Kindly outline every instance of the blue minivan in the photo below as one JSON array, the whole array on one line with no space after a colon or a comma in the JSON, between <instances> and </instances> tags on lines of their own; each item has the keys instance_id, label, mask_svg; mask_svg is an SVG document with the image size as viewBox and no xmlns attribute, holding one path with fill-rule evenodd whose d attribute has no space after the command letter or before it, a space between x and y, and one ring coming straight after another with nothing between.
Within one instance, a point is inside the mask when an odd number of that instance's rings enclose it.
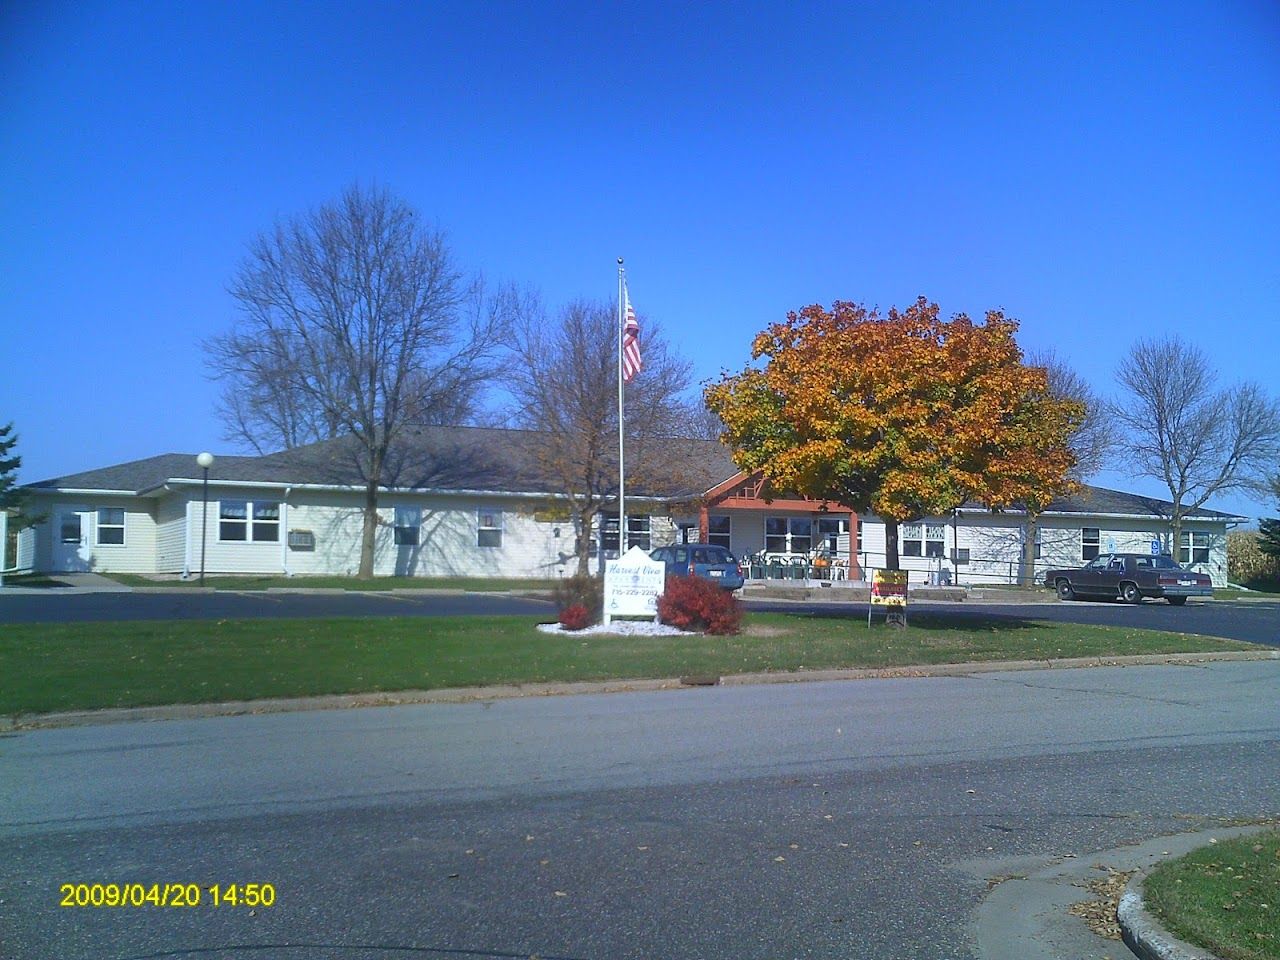
<instances>
[{"instance_id":1,"label":"blue minivan","mask_svg":"<svg viewBox=\"0 0 1280 960\"><path fill-rule=\"evenodd\" d=\"M667 546L653 550L650 554L651 558L665 563L667 576L695 576L710 580L728 590L737 590L744 585L744 576L740 564L730 551L722 546L700 543Z\"/></svg>"}]
</instances>

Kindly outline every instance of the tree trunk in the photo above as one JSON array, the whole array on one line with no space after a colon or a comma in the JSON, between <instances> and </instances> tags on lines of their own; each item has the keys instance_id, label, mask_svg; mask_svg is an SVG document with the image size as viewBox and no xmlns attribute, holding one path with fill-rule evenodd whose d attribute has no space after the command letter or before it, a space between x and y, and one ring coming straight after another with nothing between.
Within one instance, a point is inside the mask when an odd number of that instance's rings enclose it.
<instances>
[{"instance_id":1,"label":"tree trunk","mask_svg":"<svg viewBox=\"0 0 1280 960\"><path fill-rule=\"evenodd\" d=\"M1176 563L1181 563L1181 548L1182 516L1176 504L1174 514L1171 520L1172 542L1170 548L1170 553ZM1193 556L1193 551L1188 550L1188 566Z\"/></svg>"},{"instance_id":2,"label":"tree trunk","mask_svg":"<svg viewBox=\"0 0 1280 960\"><path fill-rule=\"evenodd\" d=\"M577 576L582 577L589 576L589 565L592 524L594 511L586 509L578 512L575 526L577 566Z\"/></svg>"},{"instance_id":3,"label":"tree trunk","mask_svg":"<svg viewBox=\"0 0 1280 960\"><path fill-rule=\"evenodd\" d=\"M1035 555L1036 539L1038 528L1038 514L1028 512L1028 517L1025 527L1023 550L1023 566L1021 582L1024 587L1033 587L1035 583Z\"/></svg>"},{"instance_id":4,"label":"tree trunk","mask_svg":"<svg viewBox=\"0 0 1280 960\"><path fill-rule=\"evenodd\" d=\"M373 578L376 535L378 523L378 484L376 480L371 480L366 484L360 559L358 579L369 580Z\"/></svg>"},{"instance_id":5,"label":"tree trunk","mask_svg":"<svg viewBox=\"0 0 1280 960\"><path fill-rule=\"evenodd\" d=\"M895 520L885 518L885 548L886 554L885 569L895 571L900 570L899 545L899 523Z\"/></svg>"}]
</instances>

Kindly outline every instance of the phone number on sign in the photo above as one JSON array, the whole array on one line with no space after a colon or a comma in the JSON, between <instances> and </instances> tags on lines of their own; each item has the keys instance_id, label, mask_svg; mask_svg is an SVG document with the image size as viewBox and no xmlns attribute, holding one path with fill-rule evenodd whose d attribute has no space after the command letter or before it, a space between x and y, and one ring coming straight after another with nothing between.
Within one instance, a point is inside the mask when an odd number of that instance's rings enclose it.
<instances>
[{"instance_id":1,"label":"phone number on sign","mask_svg":"<svg viewBox=\"0 0 1280 960\"><path fill-rule=\"evenodd\" d=\"M216 906L272 907L276 901L275 885L269 883L219 884L203 887L193 883L167 883L81 884L65 883L59 886L60 907L166 907L181 908L198 907L202 905Z\"/></svg>"}]
</instances>

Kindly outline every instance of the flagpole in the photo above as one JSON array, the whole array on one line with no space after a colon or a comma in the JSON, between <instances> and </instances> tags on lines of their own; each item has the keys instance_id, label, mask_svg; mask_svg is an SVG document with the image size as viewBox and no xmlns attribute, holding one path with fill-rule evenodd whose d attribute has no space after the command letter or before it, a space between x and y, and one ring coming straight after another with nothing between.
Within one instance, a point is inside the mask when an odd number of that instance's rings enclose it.
<instances>
[{"instance_id":1,"label":"flagpole","mask_svg":"<svg viewBox=\"0 0 1280 960\"><path fill-rule=\"evenodd\" d=\"M624 415L623 343L625 316L624 318L625 285L623 258L619 257L617 261L618 265L618 322L616 334L617 340L618 380L619 448L618 547L619 558L625 553L626 520L625 507Z\"/></svg>"}]
</instances>

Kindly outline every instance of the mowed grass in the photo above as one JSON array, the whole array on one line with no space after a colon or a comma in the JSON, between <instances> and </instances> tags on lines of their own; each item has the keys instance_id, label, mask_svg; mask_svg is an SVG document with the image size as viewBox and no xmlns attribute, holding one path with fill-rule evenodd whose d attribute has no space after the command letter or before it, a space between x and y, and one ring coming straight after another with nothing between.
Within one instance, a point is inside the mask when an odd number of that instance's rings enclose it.
<instances>
[{"instance_id":1,"label":"mowed grass","mask_svg":"<svg viewBox=\"0 0 1280 960\"><path fill-rule=\"evenodd\" d=\"M898 629L852 617L762 613L745 615L743 635L724 637L628 637L541 633L533 617L379 618L307 620L252 620L0 625L0 715L83 709L557 681L651 678L846 667L882 667L955 662L1252 649L1250 644L1148 630L938 615L911 617L911 627Z\"/></svg>"},{"instance_id":2,"label":"mowed grass","mask_svg":"<svg viewBox=\"0 0 1280 960\"><path fill-rule=\"evenodd\" d=\"M156 587L182 589L202 587L230 591L258 591L270 589L330 589L364 591L411 590L427 589L484 592L552 589L558 581L551 579L511 578L383 576L364 580L346 576L303 576L291 577L260 575L209 575L202 585L197 576L184 580L172 578L163 579L134 574L112 573L105 576L124 585L135 587Z\"/></svg>"},{"instance_id":3,"label":"mowed grass","mask_svg":"<svg viewBox=\"0 0 1280 960\"><path fill-rule=\"evenodd\" d=\"M1209 845L1156 868L1144 883L1144 901L1168 929L1182 939L1205 948L1223 960L1280 960L1280 830Z\"/></svg>"}]
</instances>

